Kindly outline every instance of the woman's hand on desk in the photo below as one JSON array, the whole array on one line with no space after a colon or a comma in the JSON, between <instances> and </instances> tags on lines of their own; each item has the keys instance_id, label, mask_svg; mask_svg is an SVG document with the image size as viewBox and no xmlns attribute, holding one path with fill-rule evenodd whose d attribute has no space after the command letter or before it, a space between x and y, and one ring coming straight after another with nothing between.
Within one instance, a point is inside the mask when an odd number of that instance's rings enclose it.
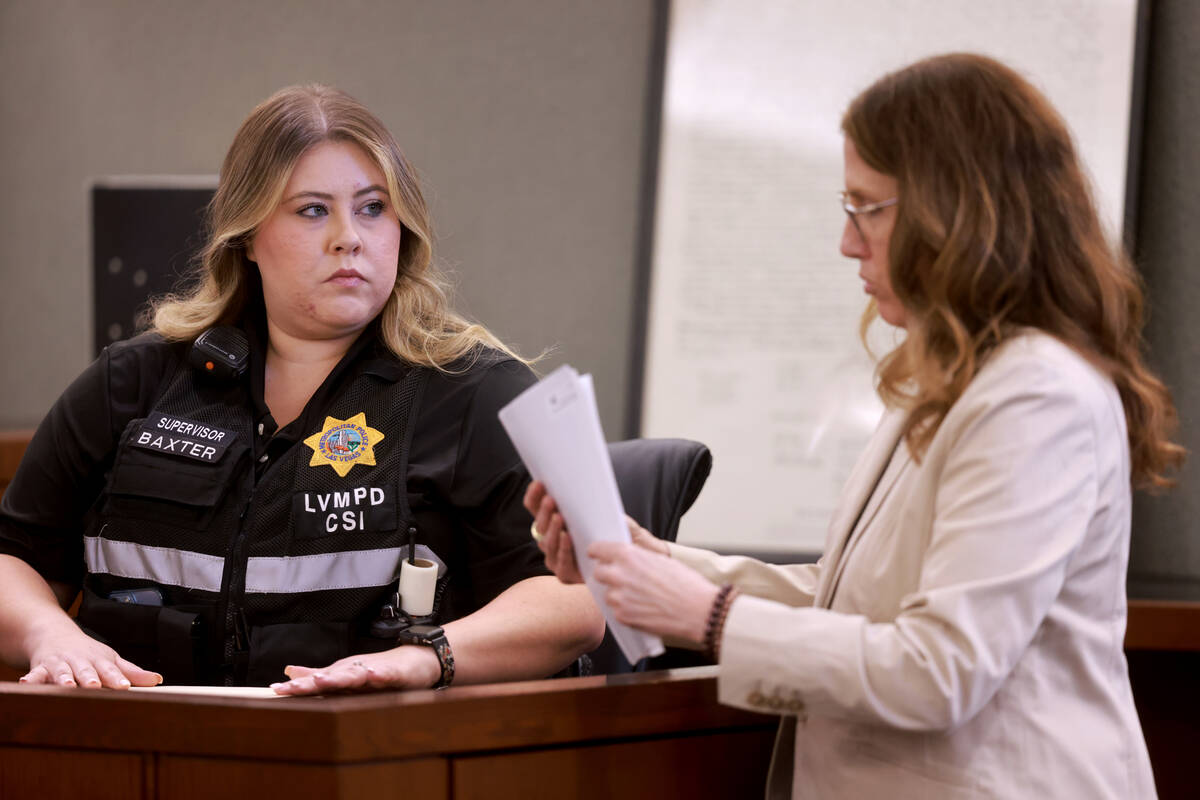
<instances>
[{"instance_id":1,"label":"woman's hand on desk","mask_svg":"<svg viewBox=\"0 0 1200 800\"><path fill-rule=\"evenodd\" d=\"M528 487L524 500L525 507L534 516L533 531L538 545L544 554L547 567L564 583L571 584L584 582L579 570L570 535L554 500L547 492L543 484L534 480ZM647 531L631 518L626 517L633 543L639 547L664 556L668 556L667 544Z\"/></svg>"},{"instance_id":2,"label":"woman's hand on desk","mask_svg":"<svg viewBox=\"0 0 1200 800\"><path fill-rule=\"evenodd\" d=\"M111 648L85 634L72 624L43 633L30 648L30 670L20 679L20 683L49 684L69 687L126 689L132 686L155 686L162 682L162 675L141 668L120 656Z\"/></svg>"},{"instance_id":3,"label":"woman's hand on desk","mask_svg":"<svg viewBox=\"0 0 1200 800\"><path fill-rule=\"evenodd\" d=\"M279 695L304 695L387 689L419 689L432 687L441 677L441 666L434 651L427 647L404 645L388 651L350 656L323 668L289 665L285 670L288 681L272 684L271 688Z\"/></svg>"},{"instance_id":4,"label":"woman's hand on desk","mask_svg":"<svg viewBox=\"0 0 1200 800\"><path fill-rule=\"evenodd\" d=\"M122 689L137 686L153 686L162 682L161 675L143 669L118 655L114 649L86 635L64 611L78 592L78 587L60 583L48 583L27 563L13 556L0 554L0 585L5 593L0 603L0 658L12 664L28 664L28 672L18 680L23 683Z\"/></svg>"}]
</instances>

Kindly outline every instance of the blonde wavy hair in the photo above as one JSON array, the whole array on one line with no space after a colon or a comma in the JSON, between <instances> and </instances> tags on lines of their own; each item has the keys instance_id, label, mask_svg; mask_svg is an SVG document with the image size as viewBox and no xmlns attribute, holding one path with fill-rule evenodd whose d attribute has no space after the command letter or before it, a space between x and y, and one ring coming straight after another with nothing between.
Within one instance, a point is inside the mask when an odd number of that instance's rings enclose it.
<instances>
[{"instance_id":1,"label":"blonde wavy hair","mask_svg":"<svg viewBox=\"0 0 1200 800\"><path fill-rule=\"evenodd\" d=\"M194 283L187 291L157 299L150 310L151 329L170 340L187 342L211 326L236 323L250 303L262 302L256 266L247 259L247 248L259 226L273 213L298 159L313 146L331 140L352 142L362 148L383 172L392 204L402 226L396 283L378 319L380 336L386 347L401 360L443 370L463 356L476 356L483 345L523 360L484 327L469 321L450 309L448 282L433 261L431 220L416 174L385 125L354 98L336 88L315 84L283 88L256 107L241 125L223 161L217 189L207 209L208 239L200 256Z\"/></svg>"},{"instance_id":2,"label":"blonde wavy hair","mask_svg":"<svg viewBox=\"0 0 1200 800\"><path fill-rule=\"evenodd\" d=\"M1045 97L1017 73L993 59L971 54L952 54L927 59L883 77L855 98L843 117L842 128L869 167L897 179L899 203L888 254L891 285L907 313L906 340L877 364L878 392L886 404L909 410L904 436L912 452L920 456L989 353L1023 326L1037 328L1065 342L1109 376L1119 391L1127 420L1133 482L1144 489L1171 486L1166 472L1181 465L1185 450L1170 440L1177 427L1177 414L1166 386L1146 367L1142 355L1143 294L1139 276L1126 254L1108 244L1067 126ZM877 312L872 303L864 317L864 330Z\"/></svg>"}]
</instances>

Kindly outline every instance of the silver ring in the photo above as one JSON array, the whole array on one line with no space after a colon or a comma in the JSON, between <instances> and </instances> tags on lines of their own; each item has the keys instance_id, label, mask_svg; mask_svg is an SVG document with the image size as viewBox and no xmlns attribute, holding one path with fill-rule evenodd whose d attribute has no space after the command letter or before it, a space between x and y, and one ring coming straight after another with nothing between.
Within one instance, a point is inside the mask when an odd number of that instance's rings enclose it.
<instances>
[{"instance_id":1,"label":"silver ring","mask_svg":"<svg viewBox=\"0 0 1200 800\"><path fill-rule=\"evenodd\" d=\"M543 534L539 533L536 526L536 522L532 524L530 529L532 537L536 542L540 542L543 538Z\"/></svg>"}]
</instances>

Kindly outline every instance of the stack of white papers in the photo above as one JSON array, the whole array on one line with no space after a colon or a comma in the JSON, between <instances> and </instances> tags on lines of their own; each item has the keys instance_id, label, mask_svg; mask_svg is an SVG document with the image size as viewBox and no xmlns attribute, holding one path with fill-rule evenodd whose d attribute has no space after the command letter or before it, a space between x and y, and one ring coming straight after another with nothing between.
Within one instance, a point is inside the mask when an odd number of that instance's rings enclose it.
<instances>
[{"instance_id":1,"label":"stack of white papers","mask_svg":"<svg viewBox=\"0 0 1200 800\"><path fill-rule=\"evenodd\" d=\"M543 483L556 502L570 532L579 567L620 648L630 663L665 652L660 638L617 623L603 598L604 587L592 578L593 564L585 552L591 543L601 541L631 542L630 536L597 409L591 375L581 376L569 366L562 366L517 397L499 412L500 420L533 478Z\"/></svg>"}]
</instances>

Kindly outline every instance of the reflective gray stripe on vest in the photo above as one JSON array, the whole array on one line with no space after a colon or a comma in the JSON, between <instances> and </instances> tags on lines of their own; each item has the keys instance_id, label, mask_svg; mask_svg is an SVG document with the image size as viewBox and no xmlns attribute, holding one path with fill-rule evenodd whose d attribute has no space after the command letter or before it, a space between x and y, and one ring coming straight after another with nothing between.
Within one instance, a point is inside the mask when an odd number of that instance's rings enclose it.
<instances>
[{"instance_id":1,"label":"reflective gray stripe on vest","mask_svg":"<svg viewBox=\"0 0 1200 800\"><path fill-rule=\"evenodd\" d=\"M250 593L274 594L377 587L389 584L397 580L402 557L407 556L407 548L388 548L386 549L348 551L303 556L281 557L253 557L248 560L245 592ZM417 556L437 563L439 578L445 574L446 566L427 546L419 545L415 548Z\"/></svg>"},{"instance_id":2,"label":"reflective gray stripe on vest","mask_svg":"<svg viewBox=\"0 0 1200 800\"><path fill-rule=\"evenodd\" d=\"M120 577L150 580L157 583L214 592L220 591L224 562L224 557L95 537L84 537L85 562L89 573L104 573Z\"/></svg>"},{"instance_id":3,"label":"reflective gray stripe on vest","mask_svg":"<svg viewBox=\"0 0 1200 800\"><path fill-rule=\"evenodd\" d=\"M396 580L401 558L407 555L407 547L351 551L306 556L249 558L247 567L246 592L266 594L298 593L324 590L366 588L386 585ZM216 593L220 591L224 562L223 557L189 551L151 546L96 537L84 537L85 562L89 573L101 573L120 577L149 580L161 584ZM417 545L415 555L438 563L440 578L446 573L445 564L427 546Z\"/></svg>"}]
</instances>

